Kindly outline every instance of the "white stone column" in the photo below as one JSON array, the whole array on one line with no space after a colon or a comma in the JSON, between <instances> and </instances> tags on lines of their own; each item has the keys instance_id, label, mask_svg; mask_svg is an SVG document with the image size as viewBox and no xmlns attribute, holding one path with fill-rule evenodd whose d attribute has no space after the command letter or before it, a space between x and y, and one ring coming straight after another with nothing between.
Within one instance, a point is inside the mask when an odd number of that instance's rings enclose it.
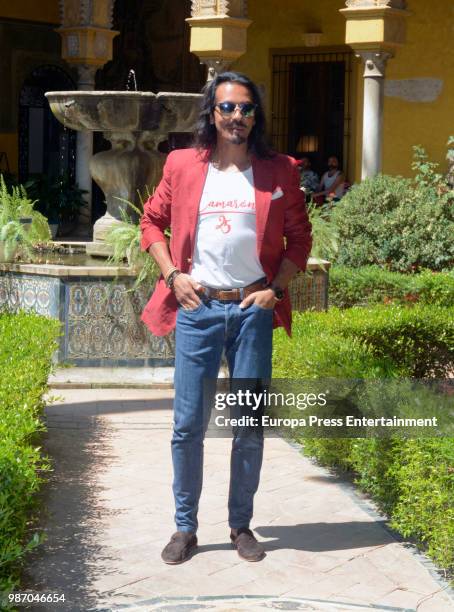
<instances>
[{"instance_id":1,"label":"white stone column","mask_svg":"<svg viewBox=\"0 0 454 612\"><path fill-rule=\"evenodd\" d=\"M78 187L88 192L84 196L85 204L80 210L78 222L78 233L82 234L86 234L91 231L92 223L92 181L89 166L90 160L93 154L93 133L90 131L77 132L76 151L76 182ZM77 68L79 76L78 85L79 90L93 91L95 88L95 74L98 67L80 64Z\"/></svg>"},{"instance_id":2,"label":"white stone column","mask_svg":"<svg viewBox=\"0 0 454 612\"><path fill-rule=\"evenodd\" d=\"M391 53L380 51L359 51L357 56L362 58L365 68L364 75L364 91L362 153L362 180L368 177L372 177L381 172L382 168L383 119L384 95L384 84L386 65L387 60L391 57Z\"/></svg>"}]
</instances>

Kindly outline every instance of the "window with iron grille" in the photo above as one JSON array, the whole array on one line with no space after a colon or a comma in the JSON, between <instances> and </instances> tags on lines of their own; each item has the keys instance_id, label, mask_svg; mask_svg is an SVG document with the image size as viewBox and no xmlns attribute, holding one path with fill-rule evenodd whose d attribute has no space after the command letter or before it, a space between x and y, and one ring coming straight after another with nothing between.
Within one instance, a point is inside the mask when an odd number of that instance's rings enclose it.
<instances>
[{"instance_id":1,"label":"window with iron grille","mask_svg":"<svg viewBox=\"0 0 454 612\"><path fill-rule=\"evenodd\" d=\"M353 53L349 51L339 51L322 52L318 49L291 53L277 50L272 51L272 114L271 133L273 146L277 150L297 157L308 156L311 160L313 169L320 175L326 168L327 158L332 155L338 156L341 167L348 171L348 157L351 126L351 94Z\"/></svg>"}]
</instances>

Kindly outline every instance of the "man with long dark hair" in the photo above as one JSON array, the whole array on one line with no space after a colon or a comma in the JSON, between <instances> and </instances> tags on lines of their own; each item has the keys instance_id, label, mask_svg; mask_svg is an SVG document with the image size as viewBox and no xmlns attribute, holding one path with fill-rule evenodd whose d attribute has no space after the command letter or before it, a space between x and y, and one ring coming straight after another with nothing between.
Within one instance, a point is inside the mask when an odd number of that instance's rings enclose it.
<instances>
[{"instance_id":1,"label":"man with long dark hair","mask_svg":"<svg viewBox=\"0 0 454 612\"><path fill-rule=\"evenodd\" d=\"M295 160L271 151L266 142L264 113L259 93L254 83L244 75L226 71L206 85L195 133L195 148L170 152L165 165L162 179L153 196L146 202L141 222L143 250L148 250L160 267L162 275L142 316L149 329L158 336L166 335L176 326L174 429L171 443L174 472L175 521L177 530L161 554L165 563L176 564L186 560L197 546L197 512L202 487L203 441L210 415L203 393L204 381L217 378L224 350L232 380L267 380L271 377L272 327L282 325L290 335L291 309L287 285L299 269L305 269L311 246L311 231ZM265 556L264 550L249 528L253 510L253 499L258 487L263 453L263 428L234 427L233 434L228 510L231 542L243 559L257 562ZM169 226L172 230L169 246L164 233Z\"/></svg>"}]
</instances>

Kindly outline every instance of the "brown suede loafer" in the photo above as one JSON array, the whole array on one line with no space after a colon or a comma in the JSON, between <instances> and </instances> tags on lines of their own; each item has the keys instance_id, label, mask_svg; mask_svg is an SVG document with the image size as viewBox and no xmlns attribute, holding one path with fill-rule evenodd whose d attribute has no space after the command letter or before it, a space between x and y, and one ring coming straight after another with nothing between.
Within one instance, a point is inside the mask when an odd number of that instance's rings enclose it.
<instances>
[{"instance_id":1,"label":"brown suede loafer","mask_svg":"<svg viewBox=\"0 0 454 612\"><path fill-rule=\"evenodd\" d=\"M195 534L191 532L187 532L177 531L172 535L170 540L161 553L161 557L164 562L168 564L180 564L188 559L197 547L197 538Z\"/></svg>"},{"instance_id":2,"label":"brown suede loafer","mask_svg":"<svg viewBox=\"0 0 454 612\"><path fill-rule=\"evenodd\" d=\"M239 528L236 535L232 531L230 535L232 547L236 549L240 558L252 562L260 561L266 556L262 545L258 542L250 529L246 528Z\"/></svg>"}]
</instances>

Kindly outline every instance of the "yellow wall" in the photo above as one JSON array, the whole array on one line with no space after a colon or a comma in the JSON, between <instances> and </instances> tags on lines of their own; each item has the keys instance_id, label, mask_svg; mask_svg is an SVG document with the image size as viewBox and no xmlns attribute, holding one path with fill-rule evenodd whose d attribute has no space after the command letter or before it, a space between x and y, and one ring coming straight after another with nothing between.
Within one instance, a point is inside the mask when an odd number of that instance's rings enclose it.
<instances>
[{"instance_id":1,"label":"yellow wall","mask_svg":"<svg viewBox=\"0 0 454 612\"><path fill-rule=\"evenodd\" d=\"M390 97L385 97L384 124L384 155L383 172L411 176L412 145L422 144L433 159L441 164L441 170L445 170L446 142L450 134L454 134L454 55L452 51L452 22L454 15L454 8L450 0L439 0L435 3L429 3L425 0L408 0L408 8L412 13L406 21L407 31L407 42L388 63L387 79L435 78L444 80L441 96L435 102L412 102ZM257 83L265 84L268 118L270 114L271 72L269 61L269 48L300 48L304 46L303 32L321 30L323 34L320 48L345 44L345 18L337 11L346 5L342 0L326 0L319 2L302 0L249 0L249 16L253 21L248 31L248 52L231 67L249 74ZM361 172L361 137L363 94L362 64L355 59L353 98L355 102L352 131L352 148L356 151L350 153L349 173L353 180L359 180Z\"/></svg>"},{"instance_id":2,"label":"yellow wall","mask_svg":"<svg viewBox=\"0 0 454 612\"><path fill-rule=\"evenodd\" d=\"M256 81L265 85L268 98L271 90L271 73L269 61L269 49L274 48L304 47L304 32L321 30L323 33L321 45L340 45L344 43L345 37L345 21L337 11L343 4L338 0L328 0L318 3L306 0L248 0L248 16L253 22L248 30L248 52L234 64L234 68L243 71L249 75Z\"/></svg>"},{"instance_id":3,"label":"yellow wall","mask_svg":"<svg viewBox=\"0 0 454 612\"><path fill-rule=\"evenodd\" d=\"M248 16L253 22L248 30L248 52L233 64L232 68L246 73L256 82L265 86L265 99L268 123L270 126L271 112L271 90L272 80L270 58L270 49L283 48L295 48L304 49L304 33L321 31L322 35L319 52L329 51L331 47L338 47L345 44L345 19L338 11L346 5L342 0L325 0L321 3L310 0L248 0ZM358 118L355 110L352 121L349 160L349 166L346 170L350 180L355 178L358 162L355 157ZM353 92L352 103L356 106L356 82L359 66L355 61L352 78Z\"/></svg>"},{"instance_id":4,"label":"yellow wall","mask_svg":"<svg viewBox=\"0 0 454 612\"><path fill-rule=\"evenodd\" d=\"M407 20L407 42L397 53L395 58L388 62L387 79L441 78L444 83L440 97L433 102L411 102L389 97L385 97L384 130L384 172L409 176L413 173L409 169L412 155L411 146L417 144L423 145L433 160L441 164L441 171L446 171L446 145L449 135L454 134L454 55L452 51L454 6L450 0L440 0L430 3L425 0L409 0L408 7L412 14Z\"/></svg>"},{"instance_id":5,"label":"yellow wall","mask_svg":"<svg viewBox=\"0 0 454 612\"><path fill-rule=\"evenodd\" d=\"M17 133L0 133L0 152L6 152L8 159L9 164L10 172L17 174L18 170L18 137ZM3 160L0 169L1 173L6 170Z\"/></svg>"},{"instance_id":6,"label":"yellow wall","mask_svg":"<svg viewBox=\"0 0 454 612\"><path fill-rule=\"evenodd\" d=\"M0 17L25 20L59 24L59 13L58 0L24 0L8 1L4 0L0 6Z\"/></svg>"}]
</instances>

